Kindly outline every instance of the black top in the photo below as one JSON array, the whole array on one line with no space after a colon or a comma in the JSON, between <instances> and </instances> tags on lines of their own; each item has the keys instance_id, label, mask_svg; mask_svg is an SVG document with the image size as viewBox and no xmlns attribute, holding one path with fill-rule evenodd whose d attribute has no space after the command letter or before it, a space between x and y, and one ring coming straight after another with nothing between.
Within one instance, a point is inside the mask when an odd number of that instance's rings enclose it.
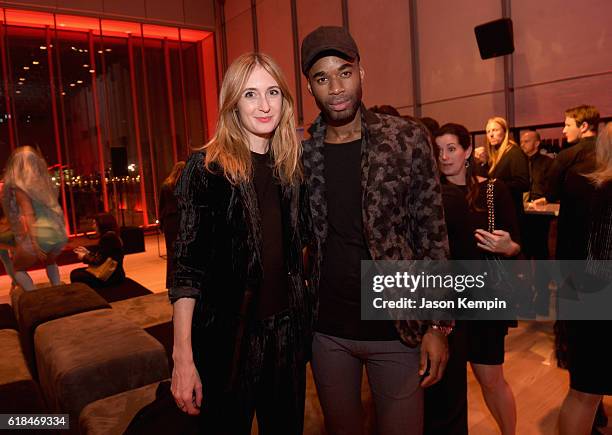
<instances>
[{"instance_id":1,"label":"black top","mask_svg":"<svg viewBox=\"0 0 612 435\"><path fill-rule=\"evenodd\" d=\"M319 312L316 330L321 333L354 340L397 340L397 334L391 322L361 321L360 273L361 267L360 261L371 259L364 238L362 217L361 160L361 139L343 144L324 144L326 195L328 211L328 233L324 247L319 292Z\"/></svg>"},{"instance_id":2,"label":"black top","mask_svg":"<svg viewBox=\"0 0 612 435\"><path fill-rule=\"evenodd\" d=\"M487 180L479 184L479 195L476 202L476 209L469 209L466 197L467 187L448 183L443 185L443 197L451 254L451 259L464 260L471 260L483 258L486 253L477 247L474 233L476 229L488 230L488 219L486 197ZM520 238L518 222L509 190L502 181L496 180L494 186L495 222L495 229L500 229L509 232L512 240L520 244Z\"/></svg>"},{"instance_id":3,"label":"black top","mask_svg":"<svg viewBox=\"0 0 612 435\"><path fill-rule=\"evenodd\" d=\"M256 306L256 318L261 319L268 317L288 308L288 292L287 271L284 263L283 240L282 222L280 198L281 193L279 184L275 180L269 155L251 152L253 165L253 180L261 219L262 237L262 251L263 277Z\"/></svg>"},{"instance_id":4,"label":"black top","mask_svg":"<svg viewBox=\"0 0 612 435\"><path fill-rule=\"evenodd\" d=\"M502 180L510 192L519 221L524 211L523 206L523 192L528 192L530 188L528 159L524 152L517 145L513 145L506 151L496 166L490 177Z\"/></svg>"},{"instance_id":5,"label":"black top","mask_svg":"<svg viewBox=\"0 0 612 435\"><path fill-rule=\"evenodd\" d=\"M566 260L582 260L586 258L587 238L590 205L593 191L592 187L581 174L589 173L595 168L595 137L589 137L581 140L575 145L560 152L554 161L548 173L548 184L546 195L548 201L560 200L560 207L558 225L556 258Z\"/></svg>"},{"instance_id":6,"label":"black top","mask_svg":"<svg viewBox=\"0 0 612 435\"><path fill-rule=\"evenodd\" d=\"M544 197L546 190L548 171L553 163L553 159L538 152L529 158L530 187L528 200L531 201Z\"/></svg>"}]
</instances>

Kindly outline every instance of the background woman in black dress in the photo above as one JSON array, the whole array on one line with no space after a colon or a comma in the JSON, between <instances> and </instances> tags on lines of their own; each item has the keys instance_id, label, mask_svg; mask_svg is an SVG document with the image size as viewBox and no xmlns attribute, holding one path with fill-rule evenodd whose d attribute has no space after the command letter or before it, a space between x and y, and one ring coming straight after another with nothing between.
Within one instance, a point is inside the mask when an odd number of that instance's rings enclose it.
<instances>
[{"instance_id":1,"label":"background woman in black dress","mask_svg":"<svg viewBox=\"0 0 612 435\"><path fill-rule=\"evenodd\" d=\"M434 135L438 151L440 169L443 175L443 194L451 254L452 259L465 260L480 259L491 253L510 258L520 253L518 224L509 189L499 180L494 180L496 229L491 233L484 229L488 227L486 193L488 180L473 173L472 150L469 133L465 127L457 124L445 124ZM503 375L504 349L504 341L509 323L501 321L473 321L462 322L467 334L467 358L481 387L486 404L504 435L516 433L516 407L513 393Z\"/></svg>"},{"instance_id":2,"label":"background woman in black dress","mask_svg":"<svg viewBox=\"0 0 612 435\"><path fill-rule=\"evenodd\" d=\"M170 174L164 181L161 188L159 206L159 222L160 228L164 235L167 257L166 288L170 288L172 276L174 268L173 264L174 260L174 243L178 234L180 215L178 208L178 202L175 196L174 191L178 180L185 166L185 161L179 161L173 167Z\"/></svg>"}]
</instances>

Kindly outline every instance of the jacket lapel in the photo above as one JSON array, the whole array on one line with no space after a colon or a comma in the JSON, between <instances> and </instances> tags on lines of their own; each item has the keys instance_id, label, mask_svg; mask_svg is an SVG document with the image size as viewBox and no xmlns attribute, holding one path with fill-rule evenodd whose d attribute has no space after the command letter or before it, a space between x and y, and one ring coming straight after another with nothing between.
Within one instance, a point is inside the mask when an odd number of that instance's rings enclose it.
<instances>
[{"instance_id":1,"label":"jacket lapel","mask_svg":"<svg viewBox=\"0 0 612 435\"><path fill-rule=\"evenodd\" d=\"M244 182L239 184L234 190L236 194L232 195L232 200L239 201L238 196L242 199L244 210L246 224L248 228L248 232L247 243L249 251L253 253L248 264L248 283L249 287L256 287L256 284L260 283L263 275L262 256L262 244L261 217L259 213L256 193L252 182Z\"/></svg>"}]
</instances>

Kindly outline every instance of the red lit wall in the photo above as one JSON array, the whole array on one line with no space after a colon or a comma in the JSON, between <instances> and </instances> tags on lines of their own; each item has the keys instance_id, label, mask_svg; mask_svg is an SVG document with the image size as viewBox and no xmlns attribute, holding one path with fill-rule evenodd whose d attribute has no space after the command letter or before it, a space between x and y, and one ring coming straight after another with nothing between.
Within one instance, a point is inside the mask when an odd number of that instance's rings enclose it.
<instances>
[{"instance_id":1,"label":"red lit wall","mask_svg":"<svg viewBox=\"0 0 612 435\"><path fill-rule=\"evenodd\" d=\"M105 211L121 217L120 224L145 226L156 223L159 188L177 160L184 160L192 147L198 147L205 143L214 127L217 114L217 84L214 33L203 29L171 27L166 25L12 8L0 8L0 45L2 98L0 102L0 142L5 143L0 149L0 165L4 166L11 150L18 146L29 145L37 147L46 159L59 190L69 232L73 234L88 231L93 215ZM128 167L113 163L118 151L125 151Z\"/></svg>"},{"instance_id":2,"label":"red lit wall","mask_svg":"<svg viewBox=\"0 0 612 435\"><path fill-rule=\"evenodd\" d=\"M0 1L0 6L22 9L37 9L51 12L110 18L117 18L142 22L157 23L166 25L196 27L208 30L214 30L214 0L174 0L170 1L164 0L34 0L30 1Z\"/></svg>"},{"instance_id":3,"label":"red lit wall","mask_svg":"<svg viewBox=\"0 0 612 435\"><path fill-rule=\"evenodd\" d=\"M252 12L257 16L260 49L273 55L285 71L286 76L295 78L293 59L297 55L291 30L291 3L297 6L298 45L309 31L320 25L343 25L342 9L345 4L349 29L359 45L366 74L364 86L364 101L367 106L389 104L397 106L402 114L413 115L415 102L413 64L418 72L421 116L433 116L441 122L457 122L465 124L470 130L482 130L488 117L498 114L507 117L504 90L503 58L480 60L473 29L476 25L502 17L502 1L480 0L451 1L447 0L414 0L416 11L417 41L412 41L410 35L411 12L408 0L369 1L362 0L258 0L254 11L247 0L226 0L224 5L229 62L243 51L253 49L253 38L251 28ZM579 9L562 6L555 0L537 1L513 0L508 2L514 26L515 52L513 56L514 104L515 126L561 122L563 109L585 103L596 105L604 116L612 116L612 101L609 90L612 86L612 34L609 30L612 4L609 0L584 0ZM302 86L295 92L301 94L305 125L310 124L318 112L302 80ZM413 58L412 47L413 42L419 57Z\"/></svg>"}]
</instances>

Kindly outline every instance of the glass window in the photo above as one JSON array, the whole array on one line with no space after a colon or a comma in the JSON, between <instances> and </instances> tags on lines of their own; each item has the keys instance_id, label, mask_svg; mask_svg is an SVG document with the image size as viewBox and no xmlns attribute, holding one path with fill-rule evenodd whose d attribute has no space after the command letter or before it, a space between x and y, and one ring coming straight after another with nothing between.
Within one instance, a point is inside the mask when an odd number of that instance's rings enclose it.
<instances>
[{"instance_id":1,"label":"glass window","mask_svg":"<svg viewBox=\"0 0 612 435\"><path fill-rule=\"evenodd\" d=\"M60 200L66 214L67 225L72 234L90 231L95 214L105 211L115 214L121 225L144 226L156 223L159 188L177 159L186 159L192 145L199 146L204 142L203 124L208 122L202 112L204 94L203 71L214 68L214 47L203 57L201 41L210 36L209 32L121 21L9 9L0 9L3 20L0 42L0 165L4 166L13 146L31 145L40 149L50 166L51 174L60 188ZM14 125L12 141L9 123Z\"/></svg>"}]
</instances>

